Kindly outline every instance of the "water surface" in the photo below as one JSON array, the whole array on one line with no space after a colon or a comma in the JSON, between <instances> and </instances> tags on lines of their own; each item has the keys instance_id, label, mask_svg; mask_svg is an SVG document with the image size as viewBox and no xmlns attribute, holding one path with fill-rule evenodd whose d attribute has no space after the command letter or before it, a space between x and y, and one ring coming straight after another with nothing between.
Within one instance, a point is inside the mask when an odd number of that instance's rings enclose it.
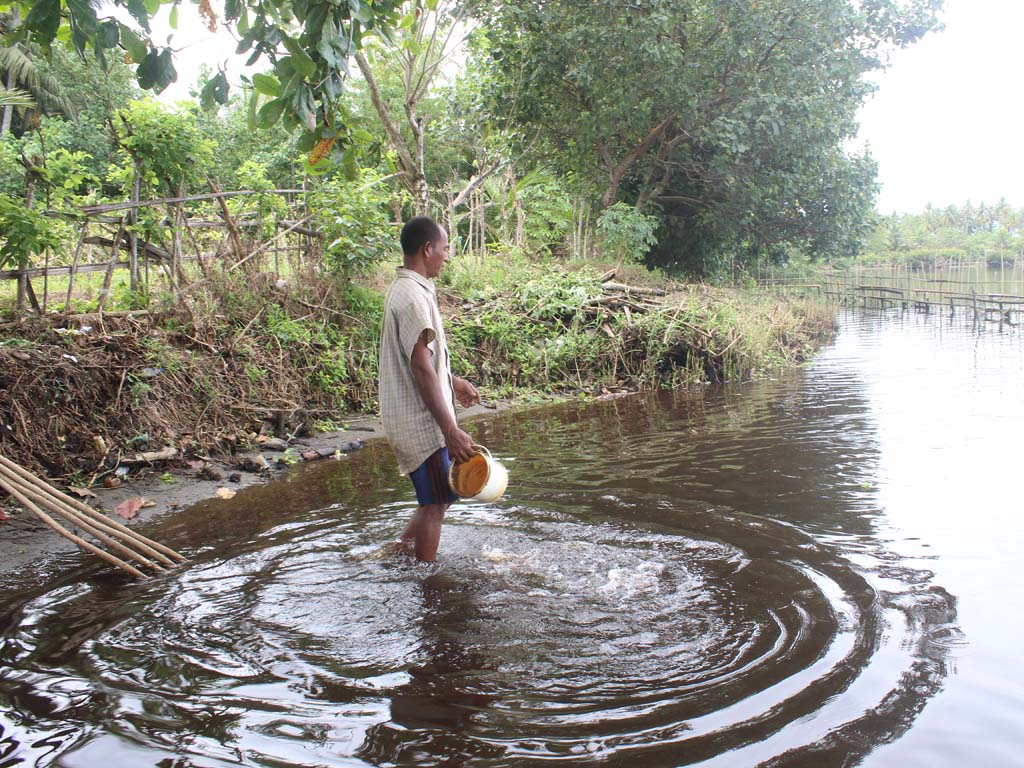
<instances>
[{"instance_id":1,"label":"water surface","mask_svg":"<svg viewBox=\"0 0 1024 768\"><path fill-rule=\"evenodd\" d=\"M497 505L456 505L444 527L439 564L429 567L373 555L402 529L414 501L386 446L372 445L349 460L302 467L281 481L153 522L147 532L192 556L190 563L148 584L131 584L76 553L4 580L0 607L0 765L120 766L603 765L951 766L1020 764L1024 687L1014 672L1021 629L1020 435L1024 432L1024 343L1017 329L893 313L843 316L840 336L808 366L771 381L694 393L671 393L497 415L470 428L511 469L510 491Z\"/></svg>"}]
</instances>

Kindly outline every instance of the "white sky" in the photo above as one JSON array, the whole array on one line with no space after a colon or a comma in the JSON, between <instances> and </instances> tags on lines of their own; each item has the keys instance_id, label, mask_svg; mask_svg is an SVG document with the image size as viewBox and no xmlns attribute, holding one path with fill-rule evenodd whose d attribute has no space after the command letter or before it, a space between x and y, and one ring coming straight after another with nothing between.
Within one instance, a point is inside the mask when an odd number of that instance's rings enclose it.
<instances>
[{"instance_id":1,"label":"white sky","mask_svg":"<svg viewBox=\"0 0 1024 768\"><path fill-rule=\"evenodd\" d=\"M930 34L916 44L893 55L890 68L875 78L880 88L861 111L859 141L866 144L879 165L880 194L877 208L883 213L921 211L928 202L938 207L970 201L995 203L1003 196L1013 207L1024 207L1024 153L1021 136L1024 131L1024 0L945 0L944 31ZM237 86L241 63L233 54L235 42L222 31L212 36L199 21L195 5L182 2L177 32L155 23L157 42L163 34L171 33L179 79L160 97L167 102L187 98L204 60L214 70L227 59L229 80Z\"/></svg>"},{"instance_id":2,"label":"white sky","mask_svg":"<svg viewBox=\"0 0 1024 768\"><path fill-rule=\"evenodd\" d=\"M877 208L883 213L921 211L928 202L938 207L970 201L994 203L1004 196L1013 207L1024 207L1024 152L1020 143L1024 125L1024 90L1020 81L1024 74L1024 0L945 0L944 31L929 35L910 48L895 53L890 69L878 76L879 90L861 112L860 138L866 142L879 165L880 194Z\"/></svg>"},{"instance_id":3,"label":"white sky","mask_svg":"<svg viewBox=\"0 0 1024 768\"><path fill-rule=\"evenodd\" d=\"M216 33L209 32L204 21L200 19L197 5L190 2L184 2L179 5L179 16L177 29L171 29L168 23L169 6L163 4L158 14L152 21L153 41L158 45L169 44L174 52L174 62L179 78L156 98L169 104L190 98L189 90L196 87L201 65L206 64L214 74L221 67L226 65L228 78L233 88L240 85L240 75L244 73L250 76L255 72L263 71L269 68L265 62L258 63L255 67L247 69L243 66L251 51L241 57L235 54L236 40L220 25Z\"/></svg>"}]
</instances>

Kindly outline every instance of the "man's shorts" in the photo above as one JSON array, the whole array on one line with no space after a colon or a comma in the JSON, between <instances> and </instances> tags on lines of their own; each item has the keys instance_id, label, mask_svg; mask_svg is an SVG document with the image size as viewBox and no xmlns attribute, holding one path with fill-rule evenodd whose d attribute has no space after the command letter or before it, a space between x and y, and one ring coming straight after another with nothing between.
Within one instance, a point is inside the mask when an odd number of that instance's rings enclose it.
<instances>
[{"instance_id":1,"label":"man's shorts","mask_svg":"<svg viewBox=\"0 0 1024 768\"><path fill-rule=\"evenodd\" d=\"M459 498L449 486L448 475L450 460L447 447L441 447L430 456L409 475L415 489L419 506L455 503Z\"/></svg>"}]
</instances>

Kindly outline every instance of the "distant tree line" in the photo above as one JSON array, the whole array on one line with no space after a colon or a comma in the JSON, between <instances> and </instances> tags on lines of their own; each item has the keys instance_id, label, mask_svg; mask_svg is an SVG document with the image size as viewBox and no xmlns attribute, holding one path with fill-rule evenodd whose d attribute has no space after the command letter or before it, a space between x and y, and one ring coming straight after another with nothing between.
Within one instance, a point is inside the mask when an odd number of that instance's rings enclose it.
<instances>
[{"instance_id":1,"label":"distant tree line","mask_svg":"<svg viewBox=\"0 0 1024 768\"><path fill-rule=\"evenodd\" d=\"M923 212L915 214L897 214L881 217L865 243L863 259L882 262L893 261L926 264L964 260L972 261L985 260L991 266L1014 264L1024 257L1024 209L1013 208L1004 199L995 204L982 203L975 205L968 201L963 205L940 208L928 205Z\"/></svg>"}]
</instances>

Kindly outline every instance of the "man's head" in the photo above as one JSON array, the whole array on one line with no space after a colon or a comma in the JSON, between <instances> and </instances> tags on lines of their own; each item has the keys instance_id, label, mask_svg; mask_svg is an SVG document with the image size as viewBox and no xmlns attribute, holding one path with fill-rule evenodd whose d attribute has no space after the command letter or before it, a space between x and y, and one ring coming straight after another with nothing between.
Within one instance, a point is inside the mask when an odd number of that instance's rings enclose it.
<instances>
[{"instance_id":1,"label":"man's head","mask_svg":"<svg viewBox=\"0 0 1024 768\"><path fill-rule=\"evenodd\" d=\"M403 227L400 237L405 266L430 278L437 277L448 257L448 237L446 231L429 217L419 216L409 220Z\"/></svg>"}]
</instances>

